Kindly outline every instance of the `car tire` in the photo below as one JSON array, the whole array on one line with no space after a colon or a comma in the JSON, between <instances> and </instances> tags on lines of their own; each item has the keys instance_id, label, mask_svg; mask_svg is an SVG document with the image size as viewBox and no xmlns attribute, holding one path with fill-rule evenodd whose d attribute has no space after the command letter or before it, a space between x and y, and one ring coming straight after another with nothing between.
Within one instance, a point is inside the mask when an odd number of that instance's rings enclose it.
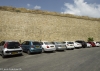
<instances>
[{"instance_id":1,"label":"car tire","mask_svg":"<svg viewBox=\"0 0 100 71\"><path fill-rule=\"evenodd\" d=\"M23 56L22 52L21 54L18 55Z\"/></svg>"},{"instance_id":2,"label":"car tire","mask_svg":"<svg viewBox=\"0 0 100 71\"><path fill-rule=\"evenodd\" d=\"M27 53L30 55L31 53L28 49Z\"/></svg>"},{"instance_id":3,"label":"car tire","mask_svg":"<svg viewBox=\"0 0 100 71\"><path fill-rule=\"evenodd\" d=\"M2 51L2 58L5 58L6 57Z\"/></svg>"},{"instance_id":4,"label":"car tire","mask_svg":"<svg viewBox=\"0 0 100 71\"><path fill-rule=\"evenodd\" d=\"M74 50L74 48L71 49Z\"/></svg>"}]
</instances>

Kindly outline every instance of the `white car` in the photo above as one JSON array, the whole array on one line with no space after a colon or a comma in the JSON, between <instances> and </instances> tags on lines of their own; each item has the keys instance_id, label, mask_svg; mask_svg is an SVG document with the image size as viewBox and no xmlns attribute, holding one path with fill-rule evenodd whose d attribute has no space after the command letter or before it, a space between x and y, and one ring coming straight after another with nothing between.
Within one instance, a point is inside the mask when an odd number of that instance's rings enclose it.
<instances>
[{"instance_id":1,"label":"white car","mask_svg":"<svg viewBox=\"0 0 100 71\"><path fill-rule=\"evenodd\" d=\"M22 55L22 51L23 52L21 47L20 46L19 42L13 41L2 41L0 44L0 53L2 56L4 58L9 55Z\"/></svg>"},{"instance_id":2,"label":"white car","mask_svg":"<svg viewBox=\"0 0 100 71\"><path fill-rule=\"evenodd\" d=\"M66 42L62 42L66 44L66 49L72 49L72 51L75 47L74 48L74 43L70 41L64 41Z\"/></svg>"},{"instance_id":3,"label":"white car","mask_svg":"<svg viewBox=\"0 0 100 71\"><path fill-rule=\"evenodd\" d=\"M100 47L100 43L99 42L93 41L97 47Z\"/></svg>"},{"instance_id":4,"label":"white car","mask_svg":"<svg viewBox=\"0 0 100 71\"><path fill-rule=\"evenodd\" d=\"M53 51L54 53L56 49L55 45L50 42L46 41L42 41L40 42L42 47L42 52L49 51Z\"/></svg>"},{"instance_id":5,"label":"white car","mask_svg":"<svg viewBox=\"0 0 100 71\"><path fill-rule=\"evenodd\" d=\"M93 46L89 43L87 43L87 47L91 47Z\"/></svg>"},{"instance_id":6,"label":"white car","mask_svg":"<svg viewBox=\"0 0 100 71\"><path fill-rule=\"evenodd\" d=\"M74 47L77 48L81 48L83 46L81 44L77 42L72 42L74 43Z\"/></svg>"}]
</instances>

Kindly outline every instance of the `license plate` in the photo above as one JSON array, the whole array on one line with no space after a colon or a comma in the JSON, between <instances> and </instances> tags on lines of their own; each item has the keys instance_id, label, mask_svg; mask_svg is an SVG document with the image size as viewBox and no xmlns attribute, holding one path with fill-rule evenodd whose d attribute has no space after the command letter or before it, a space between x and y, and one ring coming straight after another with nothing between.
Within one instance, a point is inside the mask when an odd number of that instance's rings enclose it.
<instances>
[{"instance_id":1,"label":"license plate","mask_svg":"<svg viewBox=\"0 0 100 71\"><path fill-rule=\"evenodd\" d=\"M36 48L41 48L38 46L36 46Z\"/></svg>"},{"instance_id":2,"label":"license plate","mask_svg":"<svg viewBox=\"0 0 100 71\"><path fill-rule=\"evenodd\" d=\"M51 46L49 47L53 47L55 46Z\"/></svg>"},{"instance_id":3,"label":"license plate","mask_svg":"<svg viewBox=\"0 0 100 71\"><path fill-rule=\"evenodd\" d=\"M12 54L17 54L17 52L12 52Z\"/></svg>"}]
</instances>

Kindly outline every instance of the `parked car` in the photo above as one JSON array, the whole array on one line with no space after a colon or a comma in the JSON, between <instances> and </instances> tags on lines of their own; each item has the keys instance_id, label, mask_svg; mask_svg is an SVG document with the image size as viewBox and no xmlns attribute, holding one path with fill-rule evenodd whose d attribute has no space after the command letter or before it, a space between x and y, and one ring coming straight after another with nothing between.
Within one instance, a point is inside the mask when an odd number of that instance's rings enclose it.
<instances>
[{"instance_id":1,"label":"parked car","mask_svg":"<svg viewBox=\"0 0 100 71\"><path fill-rule=\"evenodd\" d=\"M66 50L66 45L64 43L60 42L51 42L55 45L57 51L58 50L64 50L62 51Z\"/></svg>"},{"instance_id":2,"label":"parked car","mask_svg":"<svg viewBox=\"0 0 100 71\"><path fill-rule=\"evenodd\" d=\"M74 43L70 41L66 41L62 43L66 44L66 49L72 49L72 51L75 47L74 48Z\"/></svg>"},{"instance_id":3,"label":"parked car","mask_svg":"<svg viewBox=\"0 0 100 71\"><path fill-rule=\"evenodd\" d=\"M87 42L87 47L92 47L92 45L91 44Z\"/></svg>"},{"instance_id":4,"label":"parked car","mask_svg":"<svg viewBox=\"0 0 100 71\"><path fill-rule=\"evenodd\" d=\"M0 44L0 53L4 59L7 55L18 55L16 54L22 55L22 48L20 46L19 42L15 41L2 41Z\"/></svg>"},{"instance_id":5,"label":"parked car","mask_svg":"<svg viewBox=\"0 0 100 71\"><path fill-rule=\"evenodd\" d=\"M42 47L42 52L48 51L52 51L55 52L56 48L54 44L50 42L46 41L42 41L40 42Z\"/></svg>"},{"instance_id":6,"label":"parked car","mask_svg":"<svg viewBox=\"0 0 100 71\"><path fill-rule=\"evenodd\" d=\"M42 53L42 48L40 42L36 41L24 41L21 45L22 48L24 52L26 52L30 55L32 53Z\"/></svg>"},{"instance_id":7,"label":"parked car","mask_svg":"<svg viewBox=\"0 0 100 71\"><path fill-rule=\"evenodd\" d=\"M91 47L96 47L96 44L94 42L91 41L87 43L89 43L93 46Z\"/></svg>"},{"instance_id":8,"label":"parked car","mask_svg":"<svg viewBox=\"0 0 100 71\"><path fill-rule=\"evenodd\" d=\"M78 40L74 41L77 42L81 44L83 48L86 48L87 47L87 43L83 40Z\"/></svg>"},{"instance_id":9,"label":"parked car","mask_svg":"<svg viewBox=\"0 0 100 71\"><path fill-rule=\"evenodd\" d=\"M100 43L95 41L94 42L96 46L96 47L100 47Z\"/></svg>"},{"instance_id":10,"label":"parked car","mask_svg":"<svg viewBox=\"0 0 100 71\"><path fill-rule=\"evenodd\" d=\"M83 46L81 44L77 42L72 42L74 43L74 47L77 48L81 48Z\"/></svg>"}]
</instances>

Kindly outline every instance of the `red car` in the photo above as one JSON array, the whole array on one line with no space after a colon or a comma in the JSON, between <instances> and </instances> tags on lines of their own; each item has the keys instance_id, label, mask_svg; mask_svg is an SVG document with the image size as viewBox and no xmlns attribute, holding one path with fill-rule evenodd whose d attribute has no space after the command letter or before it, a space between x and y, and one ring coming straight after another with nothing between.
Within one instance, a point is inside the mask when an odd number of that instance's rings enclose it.
<instances>
[{"instance_id":1,"label":"red car","mask_svg":"<svg viewBox=\"0 0 100 71\"><path fill-rule=\"evenodd\" d=\"M95 43L93 42L87 42L93 46L91 47L96 47Z\"/></svg>"}]
</instances>

